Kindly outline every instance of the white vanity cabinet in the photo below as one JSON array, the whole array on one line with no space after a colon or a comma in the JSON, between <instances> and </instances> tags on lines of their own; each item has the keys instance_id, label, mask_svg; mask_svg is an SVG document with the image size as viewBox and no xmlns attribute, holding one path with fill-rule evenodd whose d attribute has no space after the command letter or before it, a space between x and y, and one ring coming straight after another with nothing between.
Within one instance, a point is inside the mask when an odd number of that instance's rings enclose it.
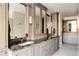
<instances>
[{"instance_id":1,"label":"white vanity cabinet","mask_svg":"<svg viewBox=\"0 0 79 59\"><path fill-rule=\"evenodd\" d=\"M32 56L33 54L33 47L31 45L30 47L26 47L22 49L17 51L13 51L12 54L14 56Z\"/></svg>"},{"instance_id":2,"label":"white vanity cabinet","mask_svg":"<svg viewBox=\"0 0 79 59\"><path fill-rule=\"evenodd\" d=\"M7 54L6 55L6 50L1 50L0 52L0 56L6 56Z\"/></svg>"},{"instance_id":3,"label":"white vanity cabinet","mask_svg":"<svg viewBox=\"0 0 79 59\"><path fill-rule=\"evenodd\" d=\"M34 44L33 46L33 50L34 56L40 56L40 51L41 47L40 43L38 44Z\"/></svg>"},{"instance_id":4,"label":"white vanity cabinet","mask_svg":"<svg viewBox=\"0 0 79 59\"><path fill-rule=\"evenodd\" d=\"M48 49L49 53L48 55L52 55L54 52L54 39L50 40L49 41L49 45Z\"/></svg>"},{"instance_id":5,"label":"white vanity cabinet","mask_svg":"<svg viewBox=\"0 0 79 59\"><path fill-rule=\"evenodd\" d=\"M51 40L44 41L38 44L35 44L34 47L34 56L51 56L54 52L54 39L49 39Z\"/></svg>"},{"instance_id":6,"label":"white vanity cabinet","mask_svg":"<svg viewBox=\"0 0 79 59\"><path fill-rule=\"evenodd\" d=\"M45 42L40 43L40 54L41 56L45 56L47 51L47 49L46 42L48 41L43 41Z\"/></svg>"},{"instance_id":7,"label":"white vanity cabinet","mask_svg":"<svg viewBox=\"0 0 79 59\"><path fill-rule=\"evenodd\" d=\"M34 51L34 56L45 56L46 48L46 42L44 41L38 44L33 45L34 49L33 47Z\"/></svg>"},{"instance_id":8,"label":"white vanity cabinet","mask_svg":"<svg viewBox=\"0 0 79 59\"><path fill-rule=\"evenodd\" d=\"M48 54L46 55L52 55L54 52L54 39L50 39L49 41L48 39L48 48L47 51L48 49Z\"/></svg>"},{"instance_id":9,"label":"white vanity cabinet","mask_svg":"<svg viewBox=\"0 0 79 59\"><path fill-rule=\"evenodd\" d=\"M50 51L49 47L50 43L49 40L45 42L45 56L50 56Z\"/></svg>"},{"instance_id":10,"label":"white vanity cabinet","mask_svg":"<svg viewBox=\"0 0 79 59\"><path fill-rule=\"evenodd\" d=\"M51 39L47 41L46 40L46 45L45 52L46 50L45 55L45 56L49 56L53 55L58 48L59 46L59 42L58 44L59 41L57 37L52 39Z\"/></svg>"},{"instance_id":11,"label":"white vanity cabinet","mask_svg":"<svg viewBox=\"0 0 79 59\"><path fill-rule=\"evenodd\" d=\"M58 48L58 39L56 38L52 38L54 39L50 39L46 41L45 41L35 44L32 45L27 47L27 45L25 48L15 51L13 51L12 55L15 56L49 56L53 55L53 54Z\"/></svg>"},{"instance_id":12,"label":"white vanity cabinet","mask_svg":"<svg viewBox=\"0 0 79 59\"><path fill-rule=\"evenodd\" d=\"M54 51L58 51L57 50L59 47L59 42L58 38L54 38Z\"/></svg>"}]
</instances>

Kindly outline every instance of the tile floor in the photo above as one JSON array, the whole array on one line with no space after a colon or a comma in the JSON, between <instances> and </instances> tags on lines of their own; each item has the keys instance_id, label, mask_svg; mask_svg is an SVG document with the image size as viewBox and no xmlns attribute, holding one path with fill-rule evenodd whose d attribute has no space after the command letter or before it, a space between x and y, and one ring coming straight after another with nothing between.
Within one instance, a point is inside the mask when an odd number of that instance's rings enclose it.
<instances>
[{"instance_id":1,"label":"tile floor","mask_svg":"<svg viewBox=\"0 0 79 59\"><path fill-rule=\"evenodd\" d=\"M52 55L54 56L78 56L78 45L72 44L63 44L63 45L57 52Z\"/></svg>"}]
</instances>

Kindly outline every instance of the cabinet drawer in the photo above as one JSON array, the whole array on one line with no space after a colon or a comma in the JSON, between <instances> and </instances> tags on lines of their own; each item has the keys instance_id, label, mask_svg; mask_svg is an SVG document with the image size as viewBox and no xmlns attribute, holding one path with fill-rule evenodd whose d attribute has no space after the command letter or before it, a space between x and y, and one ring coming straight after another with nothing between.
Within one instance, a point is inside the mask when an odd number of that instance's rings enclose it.
<instances>
[{"instance_id":1,"label":"cabinet drawer","mask_svg":"<svg viewBox=\"0 0 79 59\"><path fill-rule=\"evenodd\" d=\"M33 54L33 48L32 47L29 47L25 48L21 50L14 52L13 51L13 56L32 56Z\"/></svg>"}]
</instances>

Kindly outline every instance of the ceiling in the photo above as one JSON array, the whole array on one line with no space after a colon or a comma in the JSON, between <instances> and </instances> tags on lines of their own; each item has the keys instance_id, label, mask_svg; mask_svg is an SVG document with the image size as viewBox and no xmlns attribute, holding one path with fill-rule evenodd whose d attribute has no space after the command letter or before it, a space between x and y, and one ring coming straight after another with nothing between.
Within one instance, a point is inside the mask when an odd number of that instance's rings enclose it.
<instances>
[{"instance_id":1,"label":"ceiling","mask_svg":"<svg viewBox=\"0 0 79 59\"><path fill-rule=\"evenodd\" d=\"M79 10L79 4L77 3L41 3L48 8L48 12L54 13L55 12L60 12L64 17L69 16L76 16L78 14Z\"/></svg>"}]
</instances>

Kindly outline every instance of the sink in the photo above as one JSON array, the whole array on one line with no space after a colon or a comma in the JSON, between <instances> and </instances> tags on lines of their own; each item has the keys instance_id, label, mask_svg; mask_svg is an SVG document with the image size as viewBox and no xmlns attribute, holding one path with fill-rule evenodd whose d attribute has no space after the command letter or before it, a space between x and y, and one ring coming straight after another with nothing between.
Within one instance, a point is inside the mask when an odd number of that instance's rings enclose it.
<instances>
[{"instance_id":1,"label":"sink","mask_svg":"<svg viewBox=\"0 0 79 59\"><path fill-rule=\"evenodd\" d=\"M20 46L30 45L34 43L34 41L28 41L23 43L17 44Z\"/></svg>"}]
</instances>

